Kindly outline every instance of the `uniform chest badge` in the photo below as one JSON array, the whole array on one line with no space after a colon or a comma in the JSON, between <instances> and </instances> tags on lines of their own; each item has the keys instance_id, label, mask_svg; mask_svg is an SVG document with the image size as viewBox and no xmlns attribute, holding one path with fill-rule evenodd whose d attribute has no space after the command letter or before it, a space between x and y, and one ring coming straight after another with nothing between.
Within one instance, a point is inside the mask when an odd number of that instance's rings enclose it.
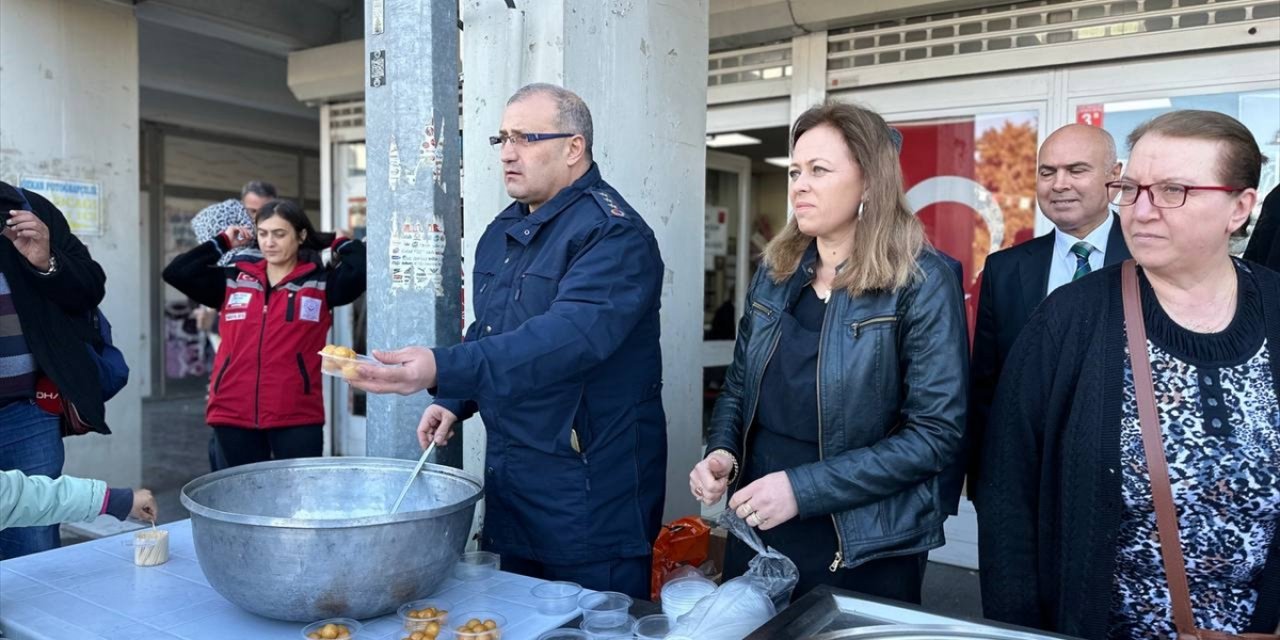
<instances>
[{"instance_id":1,"label":"uniform chest badge","mask_svg":"<svg viewBox=\"0 0 1280 640\"><path fill-rule=\"evenodd\" d=\"M321 301L317 298L303 296L301 300L300 318L305 321L317 322L320 320L321 308Z\"/></svg>"}]
</instances>

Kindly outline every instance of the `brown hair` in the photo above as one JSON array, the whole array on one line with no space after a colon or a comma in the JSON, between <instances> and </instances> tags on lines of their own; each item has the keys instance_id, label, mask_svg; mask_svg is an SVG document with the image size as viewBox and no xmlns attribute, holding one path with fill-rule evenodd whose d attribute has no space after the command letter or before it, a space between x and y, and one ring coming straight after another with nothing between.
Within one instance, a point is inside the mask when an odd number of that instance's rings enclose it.
<instances>
[{"instance_id":1,"label":"brown hair","mask_svg":"<svg viewBox=\"0 0 1280 640\"><path fill-rule=\"evenodd\" d=\"M887 124L877 113L861 107L829 100L804 112L793 125L790 138L792 149L803 134L819 126L829 126L840 132L852 156L861 169L864 186L864 205L857 222L849 263L837 273L832 288L844 288L851 297L873 291L895 290L909 284L918 274L917 256L928 243L921 223L907 205L898 155ZM813 239L801 232L793 216L782 231L765 248L763 263L771 269L773 281L780 283L793 276Z\"/></svg>"},{"instance_id":2,"label":"brown hair","mask_svg":"<svg viewBox=\"0 0 1280 640\"><path fill-rule=\"evenodd\" d=\"M1130 151L1144 135L1153 134L1169 137L1198 139L1219 142L1223 145L1217 164L1218 179L1225 185L1241 189L1258 188L1262 165L1267 162L1251 132L1235 118L1217 112L1200 110L1177 110L1160 115L1142 124L1128 136Z\"/></svg>"}]
</instances>

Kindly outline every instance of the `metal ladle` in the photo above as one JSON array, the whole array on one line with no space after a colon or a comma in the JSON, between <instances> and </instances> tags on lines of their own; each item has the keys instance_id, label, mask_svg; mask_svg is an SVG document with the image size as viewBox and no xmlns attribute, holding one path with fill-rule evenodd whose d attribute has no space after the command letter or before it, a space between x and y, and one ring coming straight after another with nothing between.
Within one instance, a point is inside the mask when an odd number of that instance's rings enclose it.
<instances>
[{"instance_id":1,"label":"metal ladle","mask_svg":"<svg viewBox=\"0 0 1280 640\"><path fill-rule=\"evenodd\" d=\"M391 514L396 513L411 487L414 481L419 475L425 465L428 458L435 448L436 444L433 440L428 448L423 453L413 471L411 476L404 486L398 498L390 511Z\"/></svg>"}]
</instances>

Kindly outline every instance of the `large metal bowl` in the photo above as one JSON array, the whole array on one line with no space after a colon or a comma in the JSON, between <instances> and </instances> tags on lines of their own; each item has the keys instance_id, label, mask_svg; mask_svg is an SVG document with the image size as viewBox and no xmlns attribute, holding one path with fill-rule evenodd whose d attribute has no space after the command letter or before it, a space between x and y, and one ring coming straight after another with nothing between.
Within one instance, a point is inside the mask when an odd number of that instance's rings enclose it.
<instances>
[{"instance_id":1,"label":"large metal bowl","mask_svg":"<svg viewBox=\"0 0 1280 640\"><path fill-rule=\"evenodd\" d=\"M465 546L475 506L484 491L479 480L455 468L427 464L396 515L387 514L416 464L397 459L344 457L282 460L235 467L200 477L184 486L180 501L191 513L193 539L199 562L210 585L222 596L250 612L278 620L309 621L332 617L370 618L392 612L402 603L430 595L453 570Z\"/></svg>"}]
</instances>

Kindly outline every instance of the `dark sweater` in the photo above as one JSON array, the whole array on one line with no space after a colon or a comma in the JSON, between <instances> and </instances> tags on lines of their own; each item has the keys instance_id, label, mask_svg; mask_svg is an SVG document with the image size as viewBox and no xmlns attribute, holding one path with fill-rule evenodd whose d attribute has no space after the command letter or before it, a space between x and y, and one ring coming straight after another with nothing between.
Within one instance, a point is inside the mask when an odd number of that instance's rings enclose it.
<instances>
[{"instance_id":1,"label":"dark sweater","mask_svg":"<svg viewBox=\"0 0 1280 640\"><path fill-rule=\"evenodd\" d=\"M983 450L982 503L978 513L984 615L992 619L1090 639L1106 639L1111 610L1118 533L1124 508L1121 492L1120 443L1125 345L1119 264L1056 290L1035 312L1013 347L1004 369ZM1271 632L1280 620L1280 536L1274 536L1265 567L1254 585L1260 592L1249 631ZM1280 275L1248 263L1240 263L1260 296L1266 337L1273 350L1280 342ZM1271 358L1273 383L1280 383L1280 358Z\"/></svg>"}]
</instances>

